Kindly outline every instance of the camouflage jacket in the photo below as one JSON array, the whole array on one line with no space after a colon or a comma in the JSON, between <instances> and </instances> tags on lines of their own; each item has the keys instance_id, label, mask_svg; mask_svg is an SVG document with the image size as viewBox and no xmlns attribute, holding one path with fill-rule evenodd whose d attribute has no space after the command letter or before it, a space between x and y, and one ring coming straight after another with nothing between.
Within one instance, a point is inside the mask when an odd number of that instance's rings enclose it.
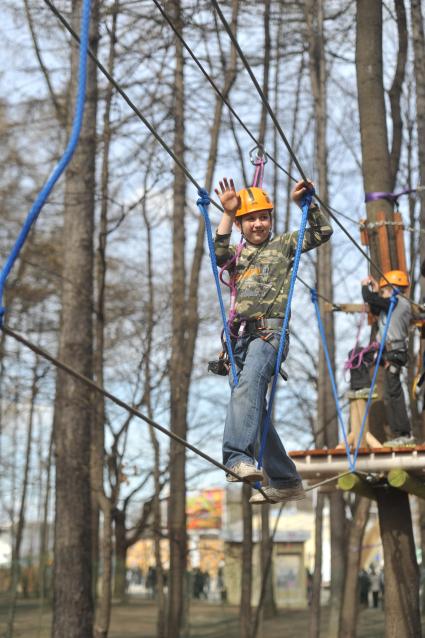
<instances>
[{"instance_id":1,"label":"camouflage jacket","mask_svg":"<svg viewBox=\"0 0 425 638\"><path fill-rule=\"evenodd\" d=\"M283 317L285 312L293 263L298 237L298 230L294 232L273 236L258 246L246 243L241 253L236 266L236 271L230 272L235 275L237 291L236 308L238 319L256 319L262 317ZM305 252L317 247L329 239L333 231L327 218L315 205L310 209L308 219L309 226L306 231L301 251ZM222 266L235 254L236 246L230 245L230 234L222 235L215 234L215 252L218 266Z\"/></svg>"}]
</instances>

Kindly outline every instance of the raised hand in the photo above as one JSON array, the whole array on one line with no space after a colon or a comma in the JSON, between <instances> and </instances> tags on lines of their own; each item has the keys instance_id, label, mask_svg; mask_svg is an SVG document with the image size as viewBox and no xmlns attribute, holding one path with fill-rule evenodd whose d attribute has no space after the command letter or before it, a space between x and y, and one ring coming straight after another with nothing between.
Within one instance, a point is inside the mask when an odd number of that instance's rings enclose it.
<instances>
[{"instance_id":1,"label":"raised hand","mask_svg":"<svg viewBox=\"0 0 425 638\"><path fill-rule=\"evenodd\" d=\"M234 183L232 178L227 179L225 176L223 179L219 181L219 185L220 189L215 188L215 192L218 196L224 209L224 212L231 215L235 214L240 205L240 199L237 194L235 188Z\"/></svg>"}]
</instances>

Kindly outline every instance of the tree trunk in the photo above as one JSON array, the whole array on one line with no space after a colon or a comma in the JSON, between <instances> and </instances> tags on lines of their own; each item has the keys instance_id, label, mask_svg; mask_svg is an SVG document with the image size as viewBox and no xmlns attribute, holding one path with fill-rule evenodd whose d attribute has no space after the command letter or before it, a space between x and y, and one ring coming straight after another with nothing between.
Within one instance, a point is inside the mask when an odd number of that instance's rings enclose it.
<instances>
[{"instance_id":1,"label":"tree trunk","mask_svg":"<svg viewBox=\"0 0 425 638\"><path fill-rule=\"evenodd\" d=\"M125 520L125 513L122 511L115 508L113 514L115 530L115 560L114 583L114 596L121 601L124 601L126 597L126 579L125 570L127 551L127 546Z\"/></svg>"},{"instance_id":2,"label":"tree trunk","mask_svg":"<svg viewBox=\"0 0 425 638\"><path fill-rule=\"evenodd\" d=\"M425 184L425 58L424 54L425 46L424 26L421 0L411 0L411 21L414 62L414 71L416 90L416 107L417 141L420 184ZM420 522L422 557L422 572L424 572L425 560L425 502L419 499ZM420 210L419 229L425 229L425 192L419 192ZM421 265L425 259L425 243L420 236L419 243L419 256ZM420 440L425 440L425 410L423 410L421 420L421 435ZM420 283L421 299L425 298L425 277L421 277ZM422 596L422 613L425 613L425 596Z\"/></svg>"},{"instance_id":3,"label":"tree trunk","mask_svg":"<svg viewBox=\"0 0 425 638\"><path fill-rule=\"evenodd\" d=\"M319 491L317 495L317 499L315 511L315 559L313 575L309 620L309 629L308 638L320 638L321 606L322 567L323 543L323 512L325 495Z\"/></svg>"},{"instance_id":4,"label":"tree trunk","mask_svg":"<svg viewBox=\"0 0 425 638\"><path fill-rule=\"evenodd\" d=\"M316 124L315 158L319 173L319 191L324 202L328 201L328 176L327 165L328 161L327 144L327 74L324 43L325 39L324 26L323 0L308 0L305 9L308 34L309 66ZM342 494L336 490L330 496L331 554L331 589L329 623L327 634L329 638L336 638L339 630L339 622L342 600L342 594L345 575L345 508ZM329 447L335 447L338 440L338 427L330 377L327 371L324 349L321 342L319 346L318 377L318 425L324 432L324 442ZM332 243L328 242L317 250L317 281L318 289L325 298L332 301L333 292L332 271ZM335 342L333 313L324 311L324 301L320 297L319 302L332 369L335 369Z\"/></svg>"},{"instance_id":5,"label":"tree trunk","mask_svg":"<svg viewBox=\"0 0 425 638\"><path fill-rule=\"evenodd\" d=\"M388 146L383 81L382 52L382 3L365 0L357 0L356 64L363 168L363 178L365 192L392 190L392 171ZM384 211L387 220L391 220L393 209L391 203L385 199L367 203L367 213L368 221L375 222L377 211ZM371 234L369 238L371 255L380 257L378 241L376 234ZM391 227L387 227L390 236ZM394 255L391 260L393 266ZM376 272L371 273L377 277Z\"/></svg>"},{"instance_id":6,"label":"tree trunk","mask_svg":"<svg viewBox=\"0 0 425 638\"><path fill-rule=\"evenodd\" d=\"M391 191L393 186L389 151L384 98L382 59L382 3L357 0L357 26L356 61L363 163L363 178L366 191ZM419 585L408 494L390 488L377 492L380 525L384 556L386 622L385 629L386 638L398 636L421 636L418 597ZM384 210L388 219L393 211L391 205L384 200L367 203L368 221L375 221L377 210ZM381 263L379 249L376 241L370 241L371 257L377 264ZM397 261L392 261L393 267L397 267Z\"/></svg>"},{"instance_id":7,"label":"tree trunk","mask_svg":"<svg viewBox=\"0 0 425 638\"><path fill-rule=\"evenodd\" d=\"M11 571L11 585L10 589L11 595L11 600L8 617L5 638L12 638L14 630L14 624L20 574L20 553L25 523L25 516L26 506L32 447L32 435L34 420L34 410L35 402L38 392L38 382L40 377L37 372L38 363L36 361L34 365L32 383L29 415L28 420L25 462L20 505L18 521L12 554Z\"/></svg>"},{"instance_id":8,"label":"tree trunk","mask_svg":"<svg viewBox=\"0 0 425 638\"><path fill-rule=\"evenodd\" d=\"M186 438L187 430L186 416L187 412L188 384L184 374L183 363L185 355L184 351L185 323L185 217L186 184L184 172L176 164L174 168L173 199L174 204L172 229L173 233L172 290L172 348L170 366L170 429L182 438ZM170 444L170 491L168 515L170 558L168 614L168 638L180 638L184 629L184 602L186 595L186 568L187 554L185 465L186 461L185 448L171 439ZM181 42L176 37L175 47L174 102L173 106L174 128L174 154L184 161L184 135L185 131L184 114L184 60ZM180 0L168 4L177 30L181 33L183 28Z\"/></svg>"},{"instance_id":9,"label":"tree trunk","mask_svg":"<svg viewBox=\"0 0 425 638\"><path fill-rule=\"evenodd\" d=\"M157 589L156 593L157 611L157 638L164 638L166 630L165 622L166 618L165 614L166 602L164 591L164 571L161 556L162 522L160 498L161 492L161 466L160 445L154 428L149 425L149 432L154 453L154 461L153 476L154 482L153 515L154 551L155 558L156 578ZM152 350L155 322L154 318L155 298L155 292L154 281L152 228L149 213L147 209L147 198L143 198L142 213L147 234L146 241L146 266L148 282L148 303L146 311L146 323L145 378L145 385L144 400L149 418L153 419L152 392ZM145 193L147 190L147 178L143 188ZM146 179L149 174L147 170Z\"/></svg>"},{"instance_id":10,"label":"tree trunk","mask_svg":"<svg viewBox=\"0 0 425 638\"><path fill-rule=\"evenodd\" d=\"M360 569L361 551L364 534L369 515L370 505L370 500L363 497L357 497L354 516L350 526L348 538L346 577L341 615L341 622L339 638L356 638L359 602L358 577Z\"/></svg>"},{"instance_id":11,"label":"tree trunk","mask_svg":"<svg viewBox=\"0 0 425 638\"><path fill-rule=\"evenodd\" d=\"M93 578L93 593L96 600L97 586L100 560L102 565L101 589L95 616L94 638L106 638L109 629L111 609L112 583L112 536L113 532L112 511L115 505L114 490L109 499L104 491L104 459L105 437L104 433L105 415L105 399L99 392L94 397L95 410L92 425L91 444L92 532ZM113 91L112 83L108 83L106 89L103 123L103 150L100 187L101 199L96 269L96 287L95 348L93 365L95 381L102 387L104 386L105 289L107 269L106 250L108 231L109 175L109 156L112 133L110 119ZM109 72L113 77L114 71L116 37L118 10L118 0L115 0L111 19L108 67ZM99 508L103 514L102 544L99 552Z\"/></svg>"},{"instance_id":12,"label":"tree trunk","mask_svg":"<svg viewBox=\"0 0 425 638\"><path fill-rule=\"evenodd\" d=\"M419 573L416 561L415 546L412 531L412 522L408 496L404 493L388 486L388 489L377 491L379 518L384 554L385 610L385 638L418 638L422 637L419 603Z\"/></svg>"},{"instance_id":13,"label":"tree trunk","mask_svg":"<svg viewBox=\"0 0 425 638\"><path fill-rule=\"evenodd\" d=\"M253 568L252 567L253 548L252 531L252 507L249 502L251 494L251 489L249 485L243 483L242 490L242 502L243 536L241 552L241 589L240 612L239 616L240 622L240 638L251 638L252 626L251 618L252 610L251 605Z\"/></svg>"},{"instance_id":14,"label":"tree trunk","mask_svg":"<svg viewBox=\"0 0 425 638\"><path fill-rule=\"evenodd\" d=\"M54 583L53 620L52 638L92 638L93 616L91 565L90 437L92 417L92 391L63 372L58 370L55 409L56 499ZM92 374L93 242L96 140L97 83L95 63L88 59L86 108L79 144L67 173L65 186L62 309L59 345L59 358L89 378ZM71 80L72 94L71 103L75 104L75 94L78 77L78 48L72 44L71 59ZM93 51L97 46L97 4L93 1L90 44ZM72 23L75 30L79 30L81 7L81 0L75 0L73 4Z\"/></svg>"}]
</instances>

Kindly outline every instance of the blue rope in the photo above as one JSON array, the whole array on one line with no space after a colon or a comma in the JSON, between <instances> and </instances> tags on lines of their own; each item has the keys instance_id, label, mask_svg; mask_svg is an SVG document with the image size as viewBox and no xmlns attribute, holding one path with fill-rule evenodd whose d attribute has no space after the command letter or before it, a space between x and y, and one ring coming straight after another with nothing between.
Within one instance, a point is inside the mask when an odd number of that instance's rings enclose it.
<instances>
[{"instance_id":1,"label":"blue rope","mask_svg":"<svg viewBox=\"0 0 425 638\"><path fill-rule=\"evenodd\" d=\"M210 221L207 208L210 203L210 198L208 192L202 188L198 190L199 199L197 201L198 207L204 219L208 244L211 265L215 281L222 319L228 354L230 360L234 385L238 385L238 380L237 371L232 349L230 333L227 321L225 308L221 291L219 278L217 270L217 265Z\"/></svg>"},{"instance_id":2,"label":"blue rope","mask_svg":"<svg viewBox=\"0 0 425 638\"><path fill-rule=\"evenodd\" d=\"M15 244L0 273L0 326L2 326L5 310L2 304L5 284L9 274L25 242L33 224L37 219L49 195L57 181L68 165L71 160L77 145L82 125L84 110L86 90L86 72L89 35L91 0L84 0L81 21L80 57L79 62L79 82L75 113L71 133L67 147L61 159L40 192L29 212Z\"/></svg>"},{"instance_id":3,"label":"blue rope","mask_svg":"<svg viewBox=\"0 0 425 638\"><path fill-rule=\"evenodd\" d=\"M398 300L397 296L399 292L397 288L394 288L390 299L390 304L384 329L377 357L373 376L366 406L365 412L362 423L356 448L353 457L353 472L355 469L358 453L366 422L371 403L379 367L383 352L392 315Z\"/></svg>"},{"instance_id":4,"label":"blue rope","mask_svg":"<svg viewBox=\"0 0 425 638\"><path fill-rule=\"evenodd\" d=\"M348 441L347 434L337 392L336 384L329 353L326 336L320 312L318 301L317 289L310 289L311 299L315 308L319 331L322 343L332 388L332 392L334 397L338 418L343 436L347 458L350 466L350 470L354 471L354 466L351 458L350 447Z\"/></svg>"},{"instance_id":5,"label":"blue rope","mask_svg":"<svg viewBox=\"0 0 425 638\"><path fill-rule=\"evenodd\" d=\"M302 214L300 227L291 276L287 302L284 317L273 379L266 416L265 418L258 457L258 469L262 468L262 463L264 451L271 420L272 407L276 391L277 383L286 340L286 334L288 327L290 316L292 299L302 250L303 243L307 222L309 208L315 191L313 189L303 196L302 205Z\"/></svg>"}]
</instances>

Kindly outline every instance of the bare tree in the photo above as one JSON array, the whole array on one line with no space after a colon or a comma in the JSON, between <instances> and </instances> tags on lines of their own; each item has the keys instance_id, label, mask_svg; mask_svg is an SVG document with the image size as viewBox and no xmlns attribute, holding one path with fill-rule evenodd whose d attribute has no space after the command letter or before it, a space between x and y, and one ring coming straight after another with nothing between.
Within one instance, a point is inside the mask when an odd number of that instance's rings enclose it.
<instances>
[{"instance_id":1,"label":"bare tree","mask_svg":"<svg viewBox=\"0 0 425 638\"><path fill-rule=\"evenodd\" d=\"M357 77L363 163L363 178L366 191L391 191L394 183L389 151L384 98L382 60L382 2L371 3L364 0L357 0L357 36L356 49ZM408 495L392 488L377 491L380 526L384 552L385 595L386 605L385 626L386 636L421 636L419 606L419 586L418 569L415 556L412 523ZM368 220L374 221L377 210L383 210L389 220L392 212L391 205L384 200L367 204ZM375 241L370 243L371 256L375 263L380 264L379 247ZM397 263L391 255L392 263L395 268Z\"/></svg>"},{"instance_id":2,"label":"bare tree","mask_svg":"<svg viewBox=\"0 0 425 638\"><path fill-rule=\"evenodd\" d=\"M91 547L90 436L92 420L92 402L91 389L58 370L55 409L56 503L53 619L53 637L58 638L92 638L93 620ZM62 360L90 378L93 372L92 347L93 273L93 245L97 91L96 67L89 58L87 73L87 94L83 126L79 144L66 176L64 211L64 256L61 323L59 345L59 355ZM71 45L71 104L75 103L78 72L78 47ZM98 36L98 3L93 1L90 37L91 48L96 51ZM80 21L81 0L74 0L71 23L77 32ZM79 293L80 289L86 291L83 298Z\"/></svg>"}]
</instances>

